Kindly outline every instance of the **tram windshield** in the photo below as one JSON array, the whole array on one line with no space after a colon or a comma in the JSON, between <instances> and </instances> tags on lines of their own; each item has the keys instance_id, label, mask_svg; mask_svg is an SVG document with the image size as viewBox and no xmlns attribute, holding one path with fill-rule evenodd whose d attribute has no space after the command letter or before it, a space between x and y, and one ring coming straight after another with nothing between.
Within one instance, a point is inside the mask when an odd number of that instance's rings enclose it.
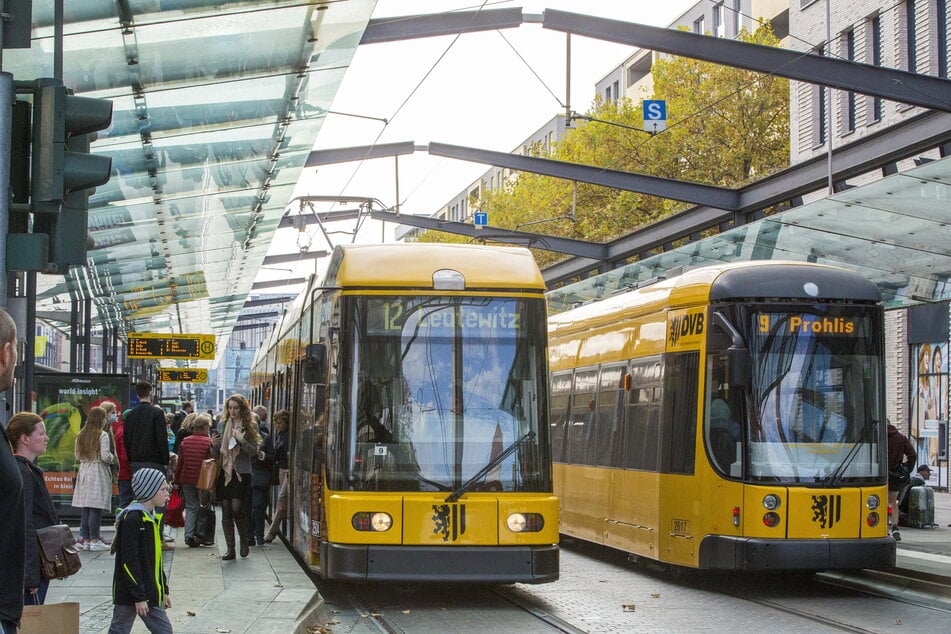
<instances>
[{"instance_id":1,"label":"tram windshield","mask_svg":"<svg viewBox=\"0 0 951 634\"><path fill-rule=\"evenodd\" d=\"M883 422L881 312L876 308L821 304L804 306L735 306L715 308L733 324L749 350L751 365L749 375L743 386L730 386L727 350L712 350L708 358L706 424L707 444L716 467L728 475L756 481L800 483L834 486L842 482L859 483L880 481L884 475L880 445Z\"/></svg>"},{"instance_id":2,"label":"tram windshield","mask_svg":"<svg viewBox=\"0 0 951 634\"><path fill-rule=\"evenodd\" d=\"M349 428L339 464L348 466L340 485L357 490L418 491L454 491L482 470L486 471L467 486L468 491L542 491L550 487L550 466L547 445L547 426L540 419L547 414L547 377L544 300L485 297L437 296L373 296L348 298L348 327L343 329L343 345L351 351L352 361L340 373L349 389L340 396Z\"/></svg>"}]
</instances>

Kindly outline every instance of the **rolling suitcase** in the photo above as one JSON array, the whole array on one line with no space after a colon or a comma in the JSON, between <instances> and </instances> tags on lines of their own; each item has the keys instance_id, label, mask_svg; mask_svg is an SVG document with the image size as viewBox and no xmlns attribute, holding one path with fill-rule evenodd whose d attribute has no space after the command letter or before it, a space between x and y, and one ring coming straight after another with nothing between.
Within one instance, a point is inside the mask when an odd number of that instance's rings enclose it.
<instances>
[{"instance_id":1,"label":"rolling suitcase","mask_svg":"<svg viewBox=\"0 0 951 634\"><path fill-rule=\"evenodd\" d=\"M912 527L921 528L932 528L936 527L934 520L934 490L927 486L916 486L911 488L908 494L909 498L908 525Z\"/></svg>"}]
</instances>

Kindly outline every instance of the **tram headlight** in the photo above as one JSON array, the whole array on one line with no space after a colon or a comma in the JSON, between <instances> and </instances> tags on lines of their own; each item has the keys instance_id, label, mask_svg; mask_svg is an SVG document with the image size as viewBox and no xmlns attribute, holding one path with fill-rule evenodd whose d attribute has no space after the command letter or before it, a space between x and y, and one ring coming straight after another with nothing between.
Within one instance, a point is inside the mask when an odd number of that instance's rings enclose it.
<instances>
[{"instance_id":1,"label":"tram headlight","mask_svg":"<svg viewBox=\"0 0 951 634\"><path fill-rule=\"evenodd\" d=\"M781 505L781 500L779 496L775 494L767 494L763 499L763 505L767 510L772 511L778 509Z\"/></svg>"},{"instance_id":2,"label":"tram headlight","mask_svg":"<svg viewBox=\"0 0 951 634\"><path fill-rule=\"evenodd\" d=\"M540 532L544 526L544 519L542 515L537 513L512 513L507 518L506 523L509 530L516 533L531 532Z\"/></svg>"},{"instance_id":3,"label":"tram headlight","mask_svg":"<svg viewBox=\"0 0 951 634\"><path fill-rule=\"evenodd\" d=\"M867 498L866 503L868 509L873 511L879 508L881 501L878 495L872 494Z\"/></svg>"},{"instance_id":4,"label":"tram headlight","mask_svg":"<svg viewBox=\"0 0 951 634\"><path fill-rule=\"evenodd\" d=\"M780 521L780 517L778 513L777 513L771 511L764 514L763 519L764 525L771 528L779 525Z\"/></svg>"},{"instance_id":5,"label":"tram headlight","mask_svg":"<svg viewBox=\"0 0 951 634\"><path fill-rule=\"evenodd\" d=\"M359 512L352 515L351 524L355 530L363 532L386 532L392 525L392 518L388 513L382 512Z\"/></svg>"}]
</instances>

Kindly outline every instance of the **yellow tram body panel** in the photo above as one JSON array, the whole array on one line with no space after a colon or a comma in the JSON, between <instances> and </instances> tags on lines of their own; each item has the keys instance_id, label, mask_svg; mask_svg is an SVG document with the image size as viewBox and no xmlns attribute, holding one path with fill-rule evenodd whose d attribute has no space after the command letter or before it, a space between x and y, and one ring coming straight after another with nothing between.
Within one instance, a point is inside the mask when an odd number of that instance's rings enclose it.
<instances>
[{"instance_id":1,"label":"yellow tram body panel","mask_svg":"<svg viewBox=\"0 0 951 634\"><path fill-rule=\"evenodd\" d=\"M501 546L558 543L558 499L550 495L508 493L503 496L488 494L469 494L451 504L445 501L446 495L421 494L349 493L344 495L328 492L326 499L327 541L346 544L381 544L415 546ZM541 531L514 533L506 527L506 520L511 513L535 513L545 519ZM386 531L360 531L353 526L352 518L359 513L381 513L388 513L392 520L392 526Z\"/></svg>"}]
</instances>

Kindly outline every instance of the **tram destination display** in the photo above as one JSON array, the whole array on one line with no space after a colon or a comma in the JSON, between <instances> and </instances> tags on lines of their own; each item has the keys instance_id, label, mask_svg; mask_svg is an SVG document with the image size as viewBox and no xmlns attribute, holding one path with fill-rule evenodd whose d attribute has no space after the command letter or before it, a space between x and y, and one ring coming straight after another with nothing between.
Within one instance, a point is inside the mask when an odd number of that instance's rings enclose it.
<instances>
[{"instance_id":1,"label":"tram destination display","mask_svg":"<svg viewBox=\"0 0 951 634\"><path fill-rule=\"evenodd\" d=\"M144 333L130 333L128 337L127 358L156 359L184 359L213 360L215 356L215 336L202 334L186 334L180 335Z\"/></svg>"}]
</instances>

